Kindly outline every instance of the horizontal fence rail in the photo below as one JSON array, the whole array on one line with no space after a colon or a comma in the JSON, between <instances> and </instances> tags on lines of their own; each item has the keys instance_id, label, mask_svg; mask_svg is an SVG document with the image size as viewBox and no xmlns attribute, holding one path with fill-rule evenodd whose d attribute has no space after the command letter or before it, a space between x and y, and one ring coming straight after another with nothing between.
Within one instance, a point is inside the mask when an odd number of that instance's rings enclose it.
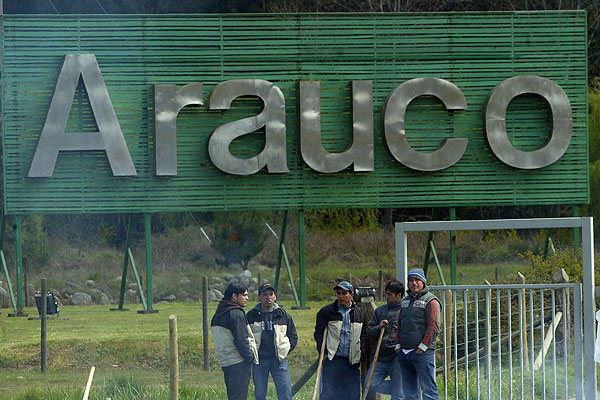
<instances>
[{"instance_id":1,"label":"horizontal fence rail","mask_svg":"<svg viewBox=\"0 0 600 400\"><path fill-rule=\"evenodd\" d=\"M431 286L431 290L439 298L442 308L442 322L437 344L436 371L440 395L445 399L582 399L584 381L582 377L583 361L581 297L581 284L531 284L527 285Z\"/></svg>"}]
</instances>

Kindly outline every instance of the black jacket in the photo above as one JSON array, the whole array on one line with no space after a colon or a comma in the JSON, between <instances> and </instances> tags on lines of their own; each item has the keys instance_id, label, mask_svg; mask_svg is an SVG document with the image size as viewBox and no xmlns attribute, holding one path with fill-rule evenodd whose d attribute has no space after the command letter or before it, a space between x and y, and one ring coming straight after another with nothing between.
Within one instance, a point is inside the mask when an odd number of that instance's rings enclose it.
<instances>
[{"instance_id":1,"label":"black jacket","mask_svg":"<svg viewBox=\"0 0 600 400\"><path fill-rule=\"evenodd\" d=\"M257 362L257 352L255 342L247 320L246 315L242 307L230 300L222 300L219 304L211 322L211 328L215 345L215 349L219 362L222 367L234 364L241 361Z\"/></svg>"},{"instance_id":2,"label":"black jacket","mask_svg":"<svg viewBox=\"0 0 600 400\"><path fill-rule=\"evenodd\" d=\"M378 339L380 333L380 329L379 325L382 320L388 320L388 326L384 334L378 358L379 361L384 362L388 362L394 359L396 353L395 349L399 315L401 307L401 302L400 301L393 303L380 306L376 309L367 327L367 335L372 338ZM372 350L374 356L376 347L374 346Z\"/></svg>"},{"instance_id":3,"label":"black jacket","mask_svg":"<svg viewBox=\"0 0 600 400\"><path fill-rule=\"evenodd\" d=\"M338 310L338 300L321 308L317 315L314 336L317 345L317 349L320 353L325 329L328 325L331 331L331 327L330 322L342 322L342 315ZM355 305L357 304L353 302L351 304L351 310L349 314L350 320L350 324L361 324L362 326L360 332L360 360L364 357L366 346L365 334L366 324L364 321L364 315L361 309ZM328 348L327 353L330 359L337 350ZM337 339L339 346L339 333ZM352 354L350 358L356 358Z\"/></svg>"},{"instance_id":4,"label":"black jacket","mask_svg":"<svg viewBox=\"0 0 600 400\"><path fill-rule=\"evenodd\" d=\"M276 356L281 360L285 358L297 345L298 339L296 328L291 315L284 309L277 304L271 312L263 312L259 303L247 313L247 318L256 340L260 357L268 358Z\"/></svg>"}]
</instances>

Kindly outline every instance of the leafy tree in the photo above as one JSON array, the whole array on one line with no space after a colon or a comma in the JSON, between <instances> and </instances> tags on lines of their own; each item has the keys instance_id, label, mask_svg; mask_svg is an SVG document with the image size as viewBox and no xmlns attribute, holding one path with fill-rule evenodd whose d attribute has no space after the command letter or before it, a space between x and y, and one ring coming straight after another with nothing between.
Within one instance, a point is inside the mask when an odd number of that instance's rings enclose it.
<instances>
[{"instance_id":1,"label":"leafy tree","mask_svg":"<svg viewBox=\"0 0 600 400\"><path fill-rule=\"evenodd\" d=\"M268 231L265 227L264 221L260 212L246 212L244 213L221 213L216 216L214 226L211 245L219 254L216 261L222 266L227 267L234 263L239 263L244 271L248 269L248 265L251 259L255 257L263 248L268 235Z\"/></svg>"},{"instance_id":2,"label":"leafy tree","mask_svg":"<svg viewBox=\"0 0 600 400\"><path fill-rule=\"evenodd\" d=\"M589 103L589 126L590 148L590 187L591 203L585 207L583 215L590 215L596 218L600 218L600 205L597 200L600 198L600 78L596 78L595 84L590 87L588 99ZM596 231L598 232L600 227L596 224Z\"/></svg>"}]
</instances>

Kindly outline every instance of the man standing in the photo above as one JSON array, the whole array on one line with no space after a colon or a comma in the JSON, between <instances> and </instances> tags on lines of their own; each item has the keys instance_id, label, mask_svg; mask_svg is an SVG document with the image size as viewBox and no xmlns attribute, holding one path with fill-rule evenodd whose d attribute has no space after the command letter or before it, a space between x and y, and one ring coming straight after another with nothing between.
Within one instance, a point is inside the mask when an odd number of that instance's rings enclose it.
<instances>
[{"instance_id":1,"label":"man standing","mask_svg":"<svg viewBox=\"0 0 600 400\"><path fill-rule=\"evenodd\" d=\"M248 300L248 291L246 286L236 283L231 283L226 288L223 299L218 305L216 312L211 321L211 329L217 357L224 374L224 378L227 389L228 400L247 400L252 365L258 363L258 355L255 340L243 310Z\"/></svg>"},{"instance_id":2,"label":"man standing","mask_svg":"<svg viewBox=\"0 0 600 400\"><path fill-rule=\"evenodd\" d=\"M292 400L292 393L290 375L286 357L296 346L298 339L294 323L290 314L276 303L276 290L270 283L264 283L258 290L260 303L247 313L247 318L255 338L260 362L253 367L253 380L255 388L255 400L266 400L269 374L271 373L276 388L278 400Z\"/></svg>"},{"instance_id":3,"label":"man standing","mask_svg":"<svg viewBox=\"0 0 600 400\"><path fill-rule=\"evenodd\" d=\"M426 284L426 278L423 269L412 269L408 275L408 287L407 294L401 302L397 342L396 348L400 350L398 354L398 359L402 376L403 389L406 400L417 400L421 399L420 391L422 391L422 398L426 400L433 399L440 399L435 379L435 350L436 338L440 328L440 302L429 290Z\"/></svg>"},{"instance_id":4,"label":"man standing","mask_svg":"<svg viewBox=\"0 0 600 400\"><path fill-rule=\"evenodd\" d=\"M395 347L398 324L398 318L401 306L401 301L404 294L404 285L398 281L390 281L385 288L385 295L387 304L381 306L376 309L367 327L367 336L377 340L382 329L385 329L376 365L373 374L372 382L369 391L369 398L375 398L375 393L379 393L391 395L391 400L400 400L404 399L402 386L400 369L397 364ZM366 377L371 374L372 364ZM376 349L373 346L373 357ZM389 376L391 380L385 380Z\"/></svg>"},{"instance_id":5,"label":"man standing","mask_svg":"<svg viewBox=\"0 0 600 400\"><path fill-rule=\"evenodd\" d=\"M323 340L326 340L326 356L323 362L322 373L322 388L320 400L360 400L360 363L365 346L365 333L363 312L353 301L353 287L348 281L342 281L334 287L337 299L331 304L324 306L317 314L314 336L317 344L318 351L320 351ZM328 329L327 338L323 338L326 326Z\"/></svg>"}]
</instances>

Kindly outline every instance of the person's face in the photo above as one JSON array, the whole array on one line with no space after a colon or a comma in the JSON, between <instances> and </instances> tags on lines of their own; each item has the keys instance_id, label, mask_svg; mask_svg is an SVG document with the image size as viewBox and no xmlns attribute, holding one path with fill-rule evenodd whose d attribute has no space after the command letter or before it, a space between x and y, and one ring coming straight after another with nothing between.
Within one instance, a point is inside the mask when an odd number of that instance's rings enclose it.
<instances>
[{"instance_id":1,"label":"person's face","mask_svg":"<svg viewBox=\"0 0 600 400\"><path fill-rule=\"evenodd\" d=\"M397 294L397 295L393 292L386 290L385 293L386 300L387 304L391 304L397 302L401 300L402 296L401 294Z\"/></svg>"},{"instance_id":2,"label":"person's face","mask_svg":"<svg viewBox=\"0 0 600 400\"><path fill-rule=\"evenodd\" d=\"M236 294L232 294L232 300L236 303L242 307L245 307L247 303L248 299L248 292L247 289L244 293Z\"/></svg>"},{"instance_id":3,"label":"person's face","mask_svg":"<svg viewBox=\"0 0 600 400\"><path fill-rule=\"evenodd\" d=\"M351 292L346 291L342 289L338 288L337 290L336 288L336 296L339 304L340 304L344 307L348 307L350 304L353 298L353 293Z\"/></svg>"},{"instance_id":4,"label":"person's face","mask_svg":"<svg viewBox=\"0 0 600 400\"><path fill-rule=\"evenodd\" d=\"M418 294L424 288L424 284L420 279L414 278L410 278L409 281L409 285L410 291L414 294Z\"/></svg>"},{"instance_id":5,"label":"person's face","mask_svg":"<svg viewBox=\"0 0 600 400\"><path fill-rule=\"evenodd\" d=\"M276 301L276 295L273 289L266 289L261 293L260 297L260 301L261 305L264 310L269 310L273 309Z\"/></svg>"}]
</instances>

